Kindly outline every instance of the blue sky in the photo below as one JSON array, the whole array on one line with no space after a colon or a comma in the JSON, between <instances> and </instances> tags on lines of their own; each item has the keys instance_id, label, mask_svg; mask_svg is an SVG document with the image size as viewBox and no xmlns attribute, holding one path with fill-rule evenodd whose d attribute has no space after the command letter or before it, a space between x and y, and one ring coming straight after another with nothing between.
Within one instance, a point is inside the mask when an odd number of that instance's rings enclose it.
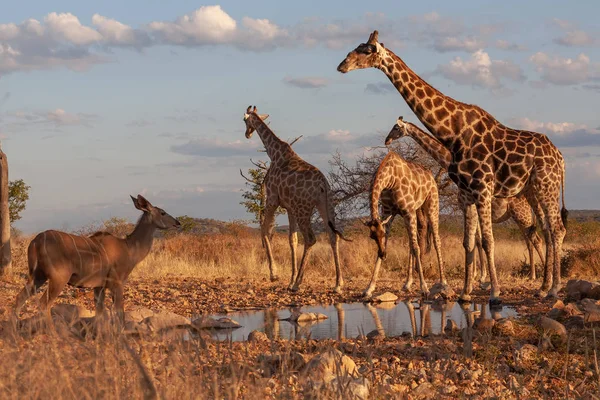
<instances>
[{"instance_id":1,"label":"blue sky","mask_svg":"<svg viewBox=\"0 0 600 400\"><path fill-rule=\"evenodd\" d=\"M166 2L155 0L118 2L31 1L12 4L0 14L0 139L9 159L11 179L23 178L32 187L30 203L17 226L29 233L49 228L72 229L116 215L134 220L137 213L127 195L141 193L173 214L228 220L248 217L239 203L244 182L238 172L251 166L249 158L264 158L258 138L246 141L242 116L247 105L256 104L261 112L270 113L271 127L284 140L305 135L294 147L304 158L325 170L332 152L339 150L348 160L379 144L399 114L415 122L416 118L380 71L372 69L340 74L335 69L346 54L378 28L381 41L425 79L451 97L482 106L507 125L547 133L562 150L567 162L567 205L569 209L597 208L600 194L600 122L597 110L600 93L600 31L595 20L600 10L598 2L518 1L402 2L314 1L292 2L273 1L202 3L190 1Z\"/></svg>"}]
</instances>

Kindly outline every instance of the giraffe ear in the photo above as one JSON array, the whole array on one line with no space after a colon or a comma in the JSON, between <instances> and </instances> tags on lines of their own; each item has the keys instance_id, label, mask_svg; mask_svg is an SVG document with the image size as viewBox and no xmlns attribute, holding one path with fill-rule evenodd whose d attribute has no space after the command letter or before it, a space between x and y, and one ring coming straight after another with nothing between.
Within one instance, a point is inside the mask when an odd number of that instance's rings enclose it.
<instances>
[{"instance_id":1,"label":"giraffe ear","mask_svg":"<svg viewBox=\"0 0 600 400\"><path fill-rule=\"evenodd\" d=\"M255 105L253 108L253 112L256 113L257 113L257 108Z\"/></svg>"},{"instance_id":2,"label":"giraffe ear","mask_svg":"<svg viewBox=\"0 0 600 400\"><path fill-rule=\"evenodd\" d=\"M262 118L260 119L264 121L265 120L269 117L269 114L260 114L259 117Z\"/></svg>"},{"instance_id":3,"label":"giraffe ear","mask_svg":"<svg viewBox=\"0 0 600 400\"><path fill-rule=\"evenodd\" d=\"M249 105L246 111L246 114L250 113L252 108L252 107L253 106Z\"/></svg>"}]
</instances>

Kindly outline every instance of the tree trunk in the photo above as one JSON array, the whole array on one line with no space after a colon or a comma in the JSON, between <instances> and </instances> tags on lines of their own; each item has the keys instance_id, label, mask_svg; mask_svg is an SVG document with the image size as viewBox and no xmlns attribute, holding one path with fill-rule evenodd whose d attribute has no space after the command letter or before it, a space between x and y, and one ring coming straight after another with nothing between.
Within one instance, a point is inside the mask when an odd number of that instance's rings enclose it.
<instances>
[{"instance_id":1,"label":"tree trunk","mask_svg":"<svg viewBox=\"0 0 600 400\"><path fill-rule=\"evenodd\" d=\"M4 273L11 268L11 257L10 236L11 232L9 210L9 188L8 165L6 154L5 154L0 147L0 275Z\"/></svg>"}]
</instances>

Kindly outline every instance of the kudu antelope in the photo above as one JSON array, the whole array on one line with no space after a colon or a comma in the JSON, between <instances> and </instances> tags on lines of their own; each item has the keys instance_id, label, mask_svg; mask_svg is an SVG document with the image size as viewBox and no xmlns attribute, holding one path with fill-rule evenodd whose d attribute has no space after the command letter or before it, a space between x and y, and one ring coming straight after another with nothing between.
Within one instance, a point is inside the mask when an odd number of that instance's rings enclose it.
<instances>
[{"instance_id":1,"label":"kudu antelope","mask_svg":"<svg viewBox=\"0 0 600 400\"><path fill-rule=\"evenodd\" d=\"M121 321L124 315L123 300L123 287L128 277L137 264L145 258L151 249L155 229L166 229L181 225L178 221L162 209L154 206L142 196L138 194L137 198L131 197L135 207L143 212L132 233L125 238L118 238L107 232L97 232L88 237L72 235L64 232L49 230L39 233L31 242L28 249L29 278L25 286L17 296L14 311L17 317L28 298L37 292L45 282L49 281L48 287L40 301L40 310L47 312L66 284L78 287L94 288L94 295L97 315L103 314L105 290L110 288L114 305Z\"/></svg>"}]
</instances>

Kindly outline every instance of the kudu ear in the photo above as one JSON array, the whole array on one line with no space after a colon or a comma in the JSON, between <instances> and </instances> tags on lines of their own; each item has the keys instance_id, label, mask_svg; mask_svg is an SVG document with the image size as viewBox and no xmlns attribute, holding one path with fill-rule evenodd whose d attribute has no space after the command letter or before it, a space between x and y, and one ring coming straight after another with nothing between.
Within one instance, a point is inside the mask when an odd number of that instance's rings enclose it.
<instances>
[{"instance_id":1,"label":"kudu ear","mask_svg":"<svg viewBox=\"0 0 600 400\"><path fill-rule=\"evenodd\" d=\"M262 114L258 116L262 119L260 120L264 120L262 121L266 120L269 116L269 114Z\"/></svg>"},{"instance_id":2,"label":"kudu ear","mask_svg":"<svg viewBox=\"0 0 600 400\"><path fill-rule=\"evenodd\" d=\"M131 197L135 207L139 210L144 211L149 211L152 206L150 202L143 197L143 196L138 194L137 198L132 197L134 196L129 196Z\"/></svg>"}]
</instances>

